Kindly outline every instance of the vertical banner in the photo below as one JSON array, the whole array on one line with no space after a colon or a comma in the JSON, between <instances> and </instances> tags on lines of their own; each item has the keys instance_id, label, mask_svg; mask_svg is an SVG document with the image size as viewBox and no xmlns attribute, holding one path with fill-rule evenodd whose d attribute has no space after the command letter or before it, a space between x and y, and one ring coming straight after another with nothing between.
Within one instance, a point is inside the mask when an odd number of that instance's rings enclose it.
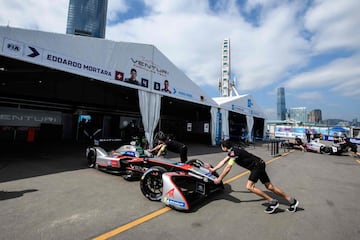
<instances>
[{"instance_id":1,"label":"vertical banner","mask_svg":"<svg viewBox=\"0 0 360 240\"><path fill-rule=\"evenodd\" d=\"M222 114L219 112L217 112L216 119L216 144L219 145L221 141L221 137L222 133L221 135L222 127Z\"/></svg>"}]
</instances>

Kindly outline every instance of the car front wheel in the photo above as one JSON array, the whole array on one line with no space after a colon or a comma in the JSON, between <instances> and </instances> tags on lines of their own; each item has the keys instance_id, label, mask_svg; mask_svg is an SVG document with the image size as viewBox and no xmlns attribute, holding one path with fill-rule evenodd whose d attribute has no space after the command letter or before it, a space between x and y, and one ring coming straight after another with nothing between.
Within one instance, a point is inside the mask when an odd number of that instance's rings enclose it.
<instances>
[{"instance_id":1,"label":"car front wheel","mask_svg":"<svg viewBox=\"0 0 360 240\"><path fill-rule=\"evenodd\" d=\"M167 171L163 167L156 166L149 168L142 176L140 182L140 187L142 192L145 197L152 201L160 201L162 196L163 187L162 174L166 172Z\"/></svg>"}]
</instances>

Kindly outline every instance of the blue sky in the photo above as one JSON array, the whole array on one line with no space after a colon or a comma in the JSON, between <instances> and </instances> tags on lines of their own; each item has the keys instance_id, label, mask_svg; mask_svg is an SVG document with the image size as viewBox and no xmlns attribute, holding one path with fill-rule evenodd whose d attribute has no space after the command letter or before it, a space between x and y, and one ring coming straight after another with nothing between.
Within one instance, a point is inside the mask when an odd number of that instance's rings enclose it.
<instances>
[{"instance_id":1,"label":"blue sky","mask_svg":"<svg viewBox=\"0 0 360 240\"><path fill-rule=\"evenodd\" d=\"M276 119L276 88L285 87L287 108L296 107L306 107L308 111L321 108L324 119L335 118L350 120L360 117L360 0L344 0L340 1L328 0L219 0L109 0L106 39L120 41L153 44L169 58L172 62L212 97L220 96L217 87L221 71L221 46L224 38L230 38L231 46L232 75L236 82L237 91L241 94L251 94L270 119ZM62 33L66 31L68 0L39 1L35 0L0 0L0 25Z\"/></svg>"}]
</instances>

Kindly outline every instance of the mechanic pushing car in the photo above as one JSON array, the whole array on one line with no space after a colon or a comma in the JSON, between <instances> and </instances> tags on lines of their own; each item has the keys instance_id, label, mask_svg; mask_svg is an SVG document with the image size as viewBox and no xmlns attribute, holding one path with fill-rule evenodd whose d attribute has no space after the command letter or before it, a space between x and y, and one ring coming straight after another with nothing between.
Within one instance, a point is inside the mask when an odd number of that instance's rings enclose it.
<instances>
[{"instance_id":1,"label":"mechanic pushing car","mask_svg":"<svg viewBox=\"0 0 360 240\"><path fill-rule=\"evenodd\" d=\"M351 156L356 157L360 157L360 153L358 152L357 151L357 146L354 142L353 144L344 132L343 136L343 140L340 142L339 143L341 147L342 150L343 148L343 150L347 147L349 147L351 151L350 152Z\"/></svg>"},{"instance_id":2,"label":"mechanic pushing car","mask_svg":"<svg viewBox=\"0 0 360 240\"><path fill-rule=\"evenodd\" d=\"M290 203L290 208L289 206L288 211L292 212L296 211L299 204L299 201L294 198L289 196L277 187L272 184L269 178L265 169L266 164L262 159L252 154L241 148L233 147L229 139L221 141L221 147L224 152L228 152L228 155L214 167L209 170L213 172L220 168L226 163L228 163L219 177L214 180L214 183L217 184L221 182L224 178L230 171L232 167L235 163L249 170L250 174L248 180L246 184L246 188L251 192L256 194L262 197L269 202L268 206L265 211L265 213L273 213L279 206L279 201L276 199L271 198L271 197L260 189L255 187L255 183L259 180L264 184L267 189L284 198Z\"/></svg>"},{"instance_id":3,"label":"mechanic pushing car","mask_svg":"<svg viewBox=\"0 0 360 240\"><path fill-rule=\"evenodd\" d=\"M168 150L172 152L180 154L180 158L182 163L185 163L187 160L187 154L188 150L186 145L182 143L172 139L164 134L165 133L160 133L158 139L158 145L151 149L146 150L152 153L156 151L158 157L164 156L166 155L166 151Z\"/></svg>"}]
</instances>

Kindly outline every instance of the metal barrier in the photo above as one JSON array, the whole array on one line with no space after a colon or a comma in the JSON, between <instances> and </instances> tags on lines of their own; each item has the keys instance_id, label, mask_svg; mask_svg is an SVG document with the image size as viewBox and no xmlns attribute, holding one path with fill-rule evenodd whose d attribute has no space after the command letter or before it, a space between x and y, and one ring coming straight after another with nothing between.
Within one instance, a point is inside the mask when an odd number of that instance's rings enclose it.
<instances>
[{"instance_id":1,"label":"metal barrier","mask_svg":"<svg viewBox=\"0 0 360 240\"><path fill-rule=\"evenodd\" d=\"M279 146L281 141L280 141L276 139L271 139L269 142L268 146L268 150L272 151L271 152L271 156L275 157L281 155L280 153L279 155Z\"/></svg>"}]
</instances>

